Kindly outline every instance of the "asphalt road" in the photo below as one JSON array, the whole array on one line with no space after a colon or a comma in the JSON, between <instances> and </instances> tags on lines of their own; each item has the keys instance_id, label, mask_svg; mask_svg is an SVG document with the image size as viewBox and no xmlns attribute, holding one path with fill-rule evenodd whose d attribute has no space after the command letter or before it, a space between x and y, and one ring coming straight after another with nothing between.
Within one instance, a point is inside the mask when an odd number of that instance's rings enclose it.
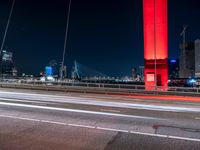
<instances>
[{"instance_id":1,"label":"asphalt road","mask_svg":"<svg viewBox=\"0 0 200 150\"><path fill-rule=\"evenodd\" d=\"M200 103L194 102L166 101L160 100L138 98L122 96L98 95L86 94L49 92L18 90L20 91L6 90L0 90L0 150L87 150L141 150L145 149L150 150L199 150L200 148Z\"/></svg>"}]
</instances>

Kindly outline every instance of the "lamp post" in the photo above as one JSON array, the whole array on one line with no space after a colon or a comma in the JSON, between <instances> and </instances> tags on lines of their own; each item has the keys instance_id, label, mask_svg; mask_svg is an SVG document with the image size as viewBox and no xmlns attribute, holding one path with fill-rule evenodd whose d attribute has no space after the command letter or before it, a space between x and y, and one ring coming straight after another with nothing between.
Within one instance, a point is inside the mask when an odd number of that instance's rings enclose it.
<instances>
[{"instance_id":1,"label":"lamp post","mask_svg":"<svg viewBox=\"0 0 200 150\"><path fill-rule=\"evenodd\" d=\"M3 38L2 45L1 43L0 56L1 56L4 46L5 41L6 39L7 33L9 26L12 15L15 3L15 0L13 0L10 12L9 16L6 27Z\"/></svg>"},{"instance_id":2,"label":"lamp post","mask_svg":"<svg viewBox=\"0 0 200 150\"><path fill-rule=\"evenodd\" d=\"M153 74L155 74L154 78L155 82L155 90L157 90L157 66L156 62L157 64L156 51L156 43L157 45L156 40L156 0L154 0L154 65L155 73Z\"/></svg>"},{"instance_id":3,"label":"lamp post","mask_svg":"<svg viewBox=\"0 0 200 150\"><path fill-rule=\"evenodd\" d=\"M63 53L61 67L60 78L62 81L63 77L63 72L64 68L65 56L67 43L68 37L69 23L71 8L71 0L69 0L68 12L67 19L67 23L66 27L65 38L63 50Z\"/></svg>"}]
</instances>

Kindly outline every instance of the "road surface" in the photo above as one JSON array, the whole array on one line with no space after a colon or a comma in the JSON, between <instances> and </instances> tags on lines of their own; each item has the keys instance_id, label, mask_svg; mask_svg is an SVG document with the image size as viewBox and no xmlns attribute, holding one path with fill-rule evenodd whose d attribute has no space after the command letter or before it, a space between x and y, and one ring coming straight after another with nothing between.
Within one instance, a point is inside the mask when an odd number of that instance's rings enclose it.
<instances>
[{"instance_id":1,"label":"road surface","mask_svg":"<svg viewBox=\"0 0 200 150\"><path fill-rule=\"evenodd\" d=\"M145 149L152 150L170 150L200 150L200 103L196 102L186 102L148 99L129 97L124 96L104 95L70 93L48 92L38 91L16 90L0 89L0 150L21 150L25 149L36 150L99 150L141 150Z\"/></svg>"}]
</instances>

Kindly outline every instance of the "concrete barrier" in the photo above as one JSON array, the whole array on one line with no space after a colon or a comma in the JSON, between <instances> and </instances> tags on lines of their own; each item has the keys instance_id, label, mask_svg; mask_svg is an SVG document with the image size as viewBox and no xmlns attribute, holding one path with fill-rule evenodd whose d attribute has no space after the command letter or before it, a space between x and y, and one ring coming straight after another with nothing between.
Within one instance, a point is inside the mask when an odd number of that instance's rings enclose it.
<instances>
[{"instance_id":1,"label":"concrete barrier","mask_svg":"<svg viewBox=\"0 0 200 150\"><path fill-rule=\"evenodd\" d=\"M0 83L0 87L3 88L25 89L40 90L54 91L67 92L72 92L87 93L106 94L114 94L129 95L133 94L158 95L168 95L185 96L200 97L200 93L198 92L190 91L190 89L189 88L187 92L184 92L184 90L178 91L176 88L176 91L147 91L136 88L128 88L129 86L126 88L121 88L118 86L119 88L114 88L99 84L98 86L80 86L72 85L68 86L64 85L56 85L38 84L33 84L25 83L27 84L21 83ZM186 87L185 90L187 90Z\"/></svg>"}]
</instances>

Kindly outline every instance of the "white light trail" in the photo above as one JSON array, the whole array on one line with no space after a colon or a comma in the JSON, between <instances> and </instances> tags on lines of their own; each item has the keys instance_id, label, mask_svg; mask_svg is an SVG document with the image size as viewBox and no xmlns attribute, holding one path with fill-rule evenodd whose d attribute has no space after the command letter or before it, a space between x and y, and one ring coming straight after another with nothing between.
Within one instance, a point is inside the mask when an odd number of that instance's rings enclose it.
<instances>
[{"instance_id":1,"label":"white light trail","mask_svg":"<svg viewBox=\"0 0 200 150\"><path fill-rule=\"evenodd\" d=\"M9 99L13 101L18 100L18 101L29 100L32 102L33 100L36 104L36 101L47 102L54 102L74 104L92 105L95 106L104 106L108 107L123 108L133 109L144 110L160 111L171 112L200 112L200 107L196 106L186 106L181 105L175 106L160 104L143 104L135 103L134 100L134 98L132 102L115 102L108 100L109 101L98 100L100 99L99 97L89 98L78 97L66 96L61 96L37 94L24 93L12 92L4 92L0 91L0 94L6 94L9 98ZM11 95L15 96L15 98L12 98ZM5 98L0 98L0 100L3 99Z\"/></svg>"},{"instance_id":2,"label":"white light trail","mask_svg":"<svg viewBox=\"0 0 200 150\"><path fill-rule=\"evenodd\" d=\"M120 117L132 118L139 119L157 120L167 120L165 119L151 117L139 116L132 115L120 114L115 113L101 112L94 111L82 110L74 109L60 108L56 107L40 106L34 105L22 104L10 103L0 102L0 105L11 106L23 107L28 108L43 109L48 110L63 111L67 112L82 113L97 115L111 116Z\"/></svg>"}]
</instances>

